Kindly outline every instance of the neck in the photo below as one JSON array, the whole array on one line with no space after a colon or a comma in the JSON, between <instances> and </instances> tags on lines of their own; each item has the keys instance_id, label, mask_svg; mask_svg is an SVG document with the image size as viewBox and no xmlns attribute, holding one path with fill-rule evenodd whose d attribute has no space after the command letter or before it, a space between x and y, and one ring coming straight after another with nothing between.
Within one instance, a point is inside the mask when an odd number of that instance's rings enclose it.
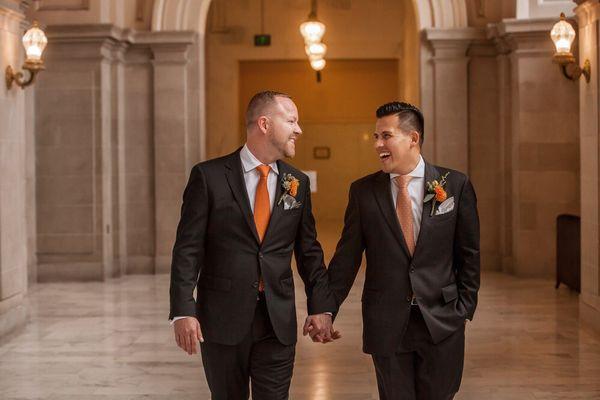
<instances>
[{"instance_id":1,"label":"neck","mask_svg":"<svg viewBox=\"0 0 600 400\"><path fill-rule=\"evenodd\" d=\"M411 155L411 159L399 172L395 172L401 175L406 175L413 171L417 166L420 160L420 153L416 153L415 155Z\"/></svg>"},{"instance_id":2,"label":"neck","mask_svg":"<svg viewBox=\"0 0 600 400\"><path fill-rule=\"evenodd\" d=\"M267 146L264 145L248 138L246 144L251 153L263 164L268 165L278 160L275 158L271 155L269 153Z\"/></svg>"}]
</instances>

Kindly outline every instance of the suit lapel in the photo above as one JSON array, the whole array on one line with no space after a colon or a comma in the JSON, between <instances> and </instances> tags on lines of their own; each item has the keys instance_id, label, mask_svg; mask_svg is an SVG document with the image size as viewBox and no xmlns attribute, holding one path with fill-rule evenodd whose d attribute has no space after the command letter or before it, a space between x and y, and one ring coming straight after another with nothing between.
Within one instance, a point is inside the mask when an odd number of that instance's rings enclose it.
<instances>
[{"instance_id":1,"label":"suit lapel","mask_svg":"<svg viewBox=\"0 0 600 400\"><path fill-rule=\"evenodd\" d=\"M253 215L251 209L243 174L240 154L240 150L239 150L232 154L226 165L226 178L235 199L238 204L251 231L257 243L260 243L259 237L256 228Z\"/></svg>"},{"instance_id":2,"label":"suit lapel","mask_svg":"<svg viewBox=\"0 0 600 400\"><path fill-rule=\"evenodd\" d=\"M284 206L283 202L279 205L277 204L282 194L282 187L281 182L282 178L285 174L289 173L285 166L281 161L277 161L278 172L276 190L275 196L273 200L273 207L270 218L266 233L264 238L263 243L267 241L273 234L272 232L274 231L277 223L280 219L282 215L284 210Z\"/></svg>"},{"instance_id":3,"label":"suit lapel","mask_svg":"<svg viewBox=\"0 0 600 400\"><path fill-rule=\"evenodd\" d=\"M415 256L421 247L425 247L423 245L427 236L427 232L431 227L430 221L431 217L430 215L433 204L433 200L423 204L419 234L417 241L415 245L415 250L414 254ZM430 163L426 162L425 167L424 196L428 195L427 194L427 188L426 183L434 180L438 180L440 177L439 171Z\"/></svg>"},{"instance_id":4,"label":"suit lapel","mask_svg":"<svg viewBox=\"0 0 600 400\"><path fill-rule=\"evenodd\" d=\"M390 174L380 173L375 182L375 186L374 195L386 222L387 222L394 235L407 255L410 257L410 253L406 244L400 225L392 199Z\"/></svg>"}]
</instances>

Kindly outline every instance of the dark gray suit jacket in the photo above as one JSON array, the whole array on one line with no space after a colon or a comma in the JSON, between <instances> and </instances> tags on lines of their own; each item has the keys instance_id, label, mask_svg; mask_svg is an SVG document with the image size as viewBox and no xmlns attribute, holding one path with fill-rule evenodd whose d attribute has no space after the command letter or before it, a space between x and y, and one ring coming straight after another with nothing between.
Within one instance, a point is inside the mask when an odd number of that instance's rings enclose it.
<instances>
[{"instance_id":1,"label":"dark gray suit jacket","mask_svg":"<svg viewBox=\"0 0 600 400\"><path fill-rule=\"evenodd\" d=\"M419 235L413 257L409 253L396 214L392 199L389 174L378 172L358 180L351 185L343 232L334 256L329 266L330 287L335 296L339 306L347 296L359 269L364 251L367 259L365 282L362 297L363 331L363 351L373 354L391 354L395 352L407 326L412 292L414 293L434 342L438 343L462 326L465 319L472 319L476 307L480 276L479 223L474 189L467 177L462 173L425 163L425 182L440 180L440 176L450 171L445 188L449 197L454 196L455 208L447 214L430 216L432 201L424 204Z\"/></svg>"},{"instance_id":2,"label":"dark gray suit jacket","mask_svg":"<svg viewBox=\"0 0 600 400\"><path fill-rule=\"evenodd\" d=\"M275 203L264 240L260 244L254 221L243 176L239 149L232 154L198 164L192 170L183 198L183 203L172 260L170 295L171 309L169 319L175 316L198 315L205 341L229 345L240 343L250 329L257 301L259 272L264 280L266 301L273 329L280 342L288 346L297 341L297 330L291 257L295 253L298 271L304 283L308 301L308 313L313 314L335 311L336 302L329 290L322 249L316 237L315 223L311 208L309 180L305 174L282 161L277 161L280 181L284 174L290 173L301 182L295 199L303 204L300 208L284 210L284 203L276 204L283 191L278 181ZM197 301L193 296L193 291L197 287Z\"/></svg>"}]
</instances>

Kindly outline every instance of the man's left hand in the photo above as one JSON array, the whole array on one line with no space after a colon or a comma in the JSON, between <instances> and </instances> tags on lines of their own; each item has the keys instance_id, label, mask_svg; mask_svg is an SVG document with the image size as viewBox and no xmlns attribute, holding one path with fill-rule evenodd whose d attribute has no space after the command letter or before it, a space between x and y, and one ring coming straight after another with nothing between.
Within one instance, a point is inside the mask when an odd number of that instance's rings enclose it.
<instances>
[{"instance_id":1,"label":"man's left hand","mask_svg":"<svg viewBox=\"0 0 600 400\"><path fill-rule=\"evenodd\" d=\"M321 313L323 314L309 315L306 319L303 330L303 336L309 335L314 342L327 343L342 337L339 332L333 329L331 314Z\"/></svg>"}]
</instances>

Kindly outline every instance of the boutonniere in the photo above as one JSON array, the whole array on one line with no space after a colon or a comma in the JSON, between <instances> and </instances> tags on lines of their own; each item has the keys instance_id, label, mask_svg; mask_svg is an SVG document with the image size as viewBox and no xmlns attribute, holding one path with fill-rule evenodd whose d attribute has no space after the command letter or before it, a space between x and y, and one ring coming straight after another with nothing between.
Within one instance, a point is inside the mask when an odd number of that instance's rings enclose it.
<instances>
[{"instance_id":1,"label":"boutonniere","mask_svg":"<svg viewBox=\"0 0 600 400\"><path fill-rule=\"evenodd\" d=\"M296 201L295 197L301 182L291 174L284 174L281 182L282 188L282 194L277 204L278 205L283 201L285 210L298 208L301 206L301 202Z\"/></svg>"},{"instance_id":2,"label":"boutonniere","mask_svg":"<svg viewBox=\"0 0 600 400\"><path fill-rule=\"evenodd\" d=\"M442 175L439 181L435 180L432 182L426 182L427 188L427 194L424 199L424 203L431 201L433 201L430 216L433 216L434 214L436 203L440 203L444 202L447 198L447 193L444 188L447 182L446 178L450 172L445 173L447 174Z\"/></svg>"}]
</instances>

